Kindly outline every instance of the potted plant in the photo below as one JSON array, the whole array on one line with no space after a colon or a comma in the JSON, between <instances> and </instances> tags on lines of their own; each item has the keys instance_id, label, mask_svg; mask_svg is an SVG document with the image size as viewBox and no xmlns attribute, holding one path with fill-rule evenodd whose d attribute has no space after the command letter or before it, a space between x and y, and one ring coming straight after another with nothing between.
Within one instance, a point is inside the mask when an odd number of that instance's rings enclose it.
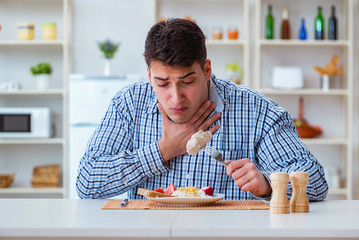
<instances>
[{"instance_id":1,"label":"potted plant","mask_svg":"<svg viewBox=\"0 0 359 240\"><path fill-rule=\"evenodd\" d=\"M116 51L117 51L120 44L121 43L115 43L110 40L111 39L106 39L105 41L101 42L98 43L99 48L103 55L106 61L105 62L105 69L104 74L106 75L110 75L110 60L114 58L115 56Z\"/></svg>"},{"instance_id":2,"label":"potted plant","mask_svg":"<svg viewBox=\"0 0 359 240\"><path fill-rule=\"evenodd\" d=\"M53 70L51 64L46 62L41 62L34 66L31 66L30 69L31 73L34 75L37 82L37 85L38 89L48 89L49 87L50 80L50 76Z\"/></svg>"}]
</instances>

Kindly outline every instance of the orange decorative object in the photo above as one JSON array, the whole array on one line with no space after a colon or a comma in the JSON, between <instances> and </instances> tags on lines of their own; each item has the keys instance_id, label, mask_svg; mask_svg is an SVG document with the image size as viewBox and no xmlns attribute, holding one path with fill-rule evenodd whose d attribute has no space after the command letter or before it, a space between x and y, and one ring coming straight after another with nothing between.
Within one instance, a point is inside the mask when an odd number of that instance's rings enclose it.
<instances>
[{"instance_id":1,"label":"orange decorative object","mask_svg":"<svg viewBox=\"0 0 359 240\"><path fill-rule=\"evenodd\" d=\"M299 100L299 119L295 119L294 122L295 125L297 130L300 137L301 138L313 138L321 134L322 132L322 130L320 126L315 126L309 125L307 121L304 119L303 108L303 100L302 96Z\"/></svg>"},{"instance_id":2,"label":"orange decorative object","mask_svg":"<svg viewBox=\"0 0 359 240\"><path fill-rule=\"evenodd\" d=\"M234 40L238 39L239 35L239 34L238 30L229 30L228 33L228 39L233 40Z\"/></svg>"},{"instance_id":3,"label":"orange decorative object","mask_svg":"<svg viewBox=\"0 0 359 240\"><path fill-rule=\"evenodd\" d=\"M337 67L338 64L340 59L338 55L333 55L333 56L330 62L326 64L325 68L323 68L319 66L315 66L313 67L321 76L326 75L331 76L335 76L343 72L343 67Z\"/></svg>"},{"instance_id":4,"label":"orange decorative object","mask_svg":"<svg viewBox=\"0 0 359 240\"><path fill-rule=\"evenodd\" d=\"M191 16L186 16L182 18L189 21L190 21L194 23L196 23L196 20L190 17Z\"/></svg>"}]
</instances>

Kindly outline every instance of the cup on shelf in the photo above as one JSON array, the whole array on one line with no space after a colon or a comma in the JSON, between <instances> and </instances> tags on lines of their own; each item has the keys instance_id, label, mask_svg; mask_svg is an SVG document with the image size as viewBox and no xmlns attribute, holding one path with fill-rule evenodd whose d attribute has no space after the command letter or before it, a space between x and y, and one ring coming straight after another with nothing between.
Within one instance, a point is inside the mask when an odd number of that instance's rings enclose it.
<instances>
[{"instance_id":1,"label":"cup on shelf","mask_svg":"<svg viewBox=\"0 0 359 240\"><path fill-rule=\"evenodd\" d=\"M56 23L49 22L51 23L46 23L42 24L42 31L43 39L46 40L55 40L57 37L57 30Z\"/></svg>"},{"instance_id":2,"label":"cup on shelf","mask_svg":"<svg viewBox=\"0 0 359 240\"><path fill-rule=\"evenodd\" d=\"M329 188L340 188L340 170L338 168L332 167L326 167L328 168L324 168L326 178Z\"/></svg>"},{"instance_id":3,"label":"cup on shelf","mask_svg":"<svg viewBox=\"0 0 359 240\"><path fill-rule=\"evenodd\" d=\"M220 40L223 39L223 32L221 27L215 27L214 29L213 27L212 34L212 39L216 40Z\"/></svg>"},{"instance_id":4,"label":"cup on shelf","mask_svg":"<svg viewBox=\"0 0 359 240\"><path fill-rule=\"evenodd\" d=\"M20 89L21 88L20 83L10 82L3 82L1 83L0 84L0 90L11 91L15 91Z\"/></svg>"},{"instance_id":5,"label":"cup on shelf","mask_svg":"<svg viewBox=\"0 0 359 240\"><path fill-rule=\"evenodd\" d=\"M22 23L18 23L17 30L18 39L21 40L33 40L35 35L34 30L35 26L33 25L35 24L23 22Z\"/></svg>"},{"instance_id":6,"label":"cup on shelf","mask_svg":"<svg viewBox=\"0 0 359 240\"><path fill-rule=\"evenodd\" d=\"M227 34L228 39L233 40L237 40L239 37L239 32L237 27L233 26L231 27L229 27Z\"/></svg>"}]
</instances>

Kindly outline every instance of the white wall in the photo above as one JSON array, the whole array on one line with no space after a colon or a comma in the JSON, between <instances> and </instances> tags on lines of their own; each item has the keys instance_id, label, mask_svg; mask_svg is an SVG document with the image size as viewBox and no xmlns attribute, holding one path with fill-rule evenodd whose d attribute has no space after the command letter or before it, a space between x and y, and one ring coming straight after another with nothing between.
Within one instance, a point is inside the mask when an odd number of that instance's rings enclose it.
<instances>
[{"instance_id":1,"label":"white wall","mask_svg":"<svg viewBox=\"0 0 359 240\"><path fill-rule=\"evenodd\" d=\"M145 0L137 0L133 1L123 0L73 0L73 6L72 21L73 25L72 34L72 73L98 74L102 74L104 69L104 60L98 47L97 42L109 38L116 42L121 42L121 46L117 52L115 57L111 62L111 74L141 74L144 78L146 75L146 67L143 56L144 47L144 43L147 33L153 22L153 1Z\"/></svg>"}]
</instances>

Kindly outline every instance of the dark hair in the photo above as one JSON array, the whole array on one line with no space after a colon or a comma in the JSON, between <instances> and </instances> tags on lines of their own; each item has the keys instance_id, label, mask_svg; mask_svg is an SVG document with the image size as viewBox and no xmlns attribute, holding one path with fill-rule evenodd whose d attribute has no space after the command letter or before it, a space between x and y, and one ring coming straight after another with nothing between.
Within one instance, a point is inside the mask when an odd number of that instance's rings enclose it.
<instances>
[{"instance_id":1,"label":"dark hair","mask_svg":"<svg viewBox=\"0 0 359 240\"><path fill-rule=\"evenodd\" d=\"M151 62L157 60L162 62L166 65L172 66L191 67L196 60L204 69L204 64L207 58L204 34L197 24L188 20L178 18L175 18L164 21L162 21L154 25L150 30L146 38L144 55L147 66L150 66Z\"/></svg>"}]
</instances>

